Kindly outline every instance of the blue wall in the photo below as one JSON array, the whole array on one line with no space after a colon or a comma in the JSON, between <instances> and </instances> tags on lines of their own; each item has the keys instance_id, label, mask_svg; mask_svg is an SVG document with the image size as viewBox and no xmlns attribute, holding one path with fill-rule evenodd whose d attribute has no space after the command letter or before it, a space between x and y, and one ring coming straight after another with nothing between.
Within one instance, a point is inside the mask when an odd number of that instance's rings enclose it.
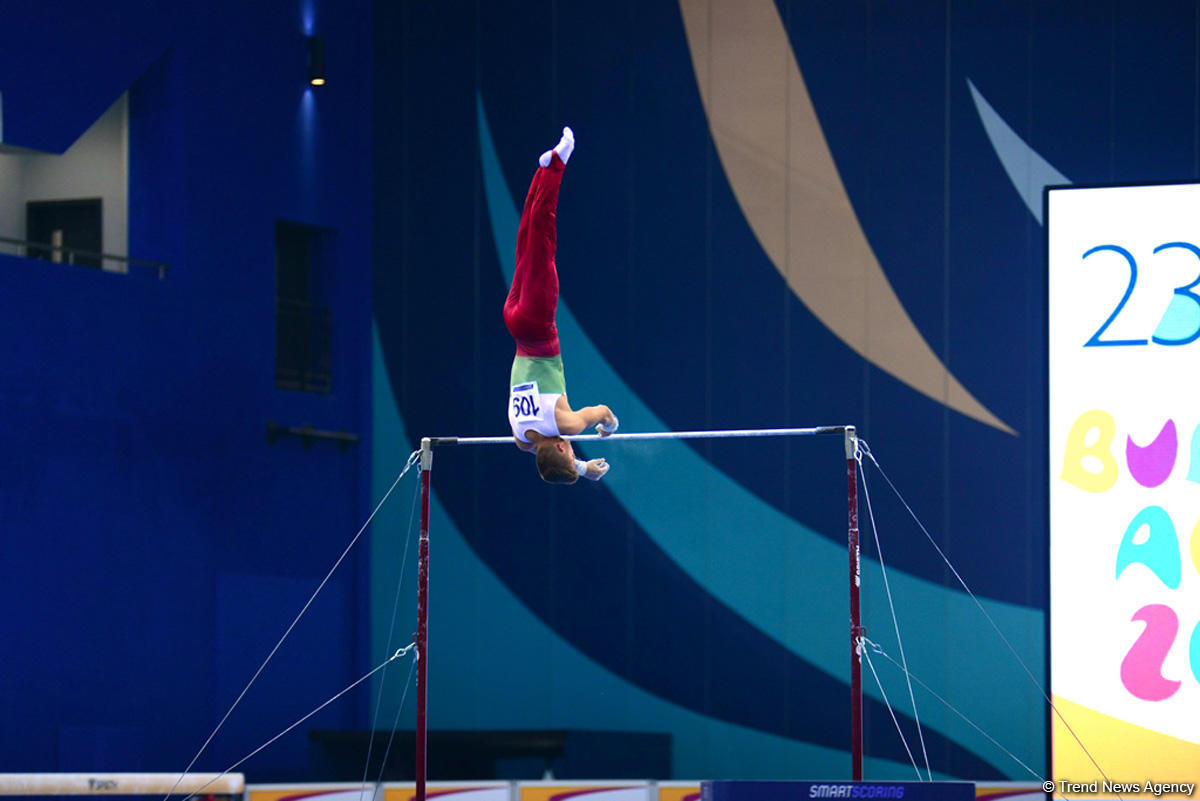
<instances>
[{"instance_id":1,"label":"blue wall","mask_svg":"<svg viewBox=\"0 0 1200 801\"><path fill-rule=\"evenodd\" d=\"M310 2L160 4L129 1L90 11L77 3L32 5L13 14L2 66L6 142L55 152L66 149L122 92L129 91L129 255L171 264L165 280L137 271L120 275L8 257L0 258L0 307L6 345L0 363L0 572L0 635L5 653L0 679L0 770L180 770L188 763L368 512L371 117L370 7ZM197 766L220 770L362 674L366 609L356 591L366 561L359 557L340 571ZM275 389L274 238L277 218L334 229L325 295L333 316L333 392L322 396ZM300 732L246 767L261 778L307 776L309 745ZM266 439L267 422L358 432L365 444L347 450ZM324 37L330 83L318 92L307 88L305 26ZM354 726L365 698L313 720L324 727Z\"/></svg>"},{"instance_id":2,"label":"blue wall","mask_svg":"<svg viewBox=\"0 0 1200 801\"><path fill-rule=\"evenodd\" d=\"M907 315L943 365L1014 433L986 425L914 390L837 339L788 287L755 236L712 134L677 3L571 4L377 4L376 126L399 137L395 147L377 152L377 224L398 235L376 241L375 310L379 339L375 418L378 450L407 452L422 434L499 434L512 344L501 322L519 207L537 157L569 123L579 142L564 179L559 211L560 330L573 403L609 402L630 430L855 423L1031 672L1043 679L1046 590L1043 235L1034 164L1076 183L1192 178L1198 173L1195 2L1135 6L896 3L833 4L779 0L775 7L858 222ZM673 732L676 774L763 777L848 774L844 476L839 443L755 443L589 448L614 464L602 484L565 489L540 485L527 458L509 448L438 453L435 526L450 553L436 567L431 719L440 726L563 726ZM1042 695L878 476L867 474L912 670L1034 770L1045 771L1045 707ZM1033 778L1027 770L920 690L918 704L933 773L972 778ZM913 774L876 688L869 687L868 744L875 776ZM875 548L868 543L863 593L870 636L898 655ZM380 653L393 585L377 574L373 649ZM909 694L893 671L884 683L916 748ZM376 495L396 475L395 463L375 468ZM376 543L376 565L397 546ZM988 107L1003 120L988 134Z\"/></svg>"}]
</instances>

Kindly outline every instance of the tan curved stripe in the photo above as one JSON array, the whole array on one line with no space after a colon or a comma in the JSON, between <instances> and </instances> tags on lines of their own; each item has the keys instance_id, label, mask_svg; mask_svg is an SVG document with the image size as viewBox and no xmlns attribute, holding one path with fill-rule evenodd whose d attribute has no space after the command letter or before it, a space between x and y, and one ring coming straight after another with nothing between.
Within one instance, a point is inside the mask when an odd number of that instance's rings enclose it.
<instances>
[{"instance_id":1,"label":"tan curved stripe","mask_svg":"<svg viewBox=\"0 0 1200 801\"><path fill-rule=\"evenodd\" d=\"M1017 433L973 397L942 363L919 332L896 295L866 239L837 170L773 0L680 0L693 66L717 151L734 193L761 246L796 295L827 328L867 360L919 392L971 418L1011 434Z\"/></svg>"}]
</instances>

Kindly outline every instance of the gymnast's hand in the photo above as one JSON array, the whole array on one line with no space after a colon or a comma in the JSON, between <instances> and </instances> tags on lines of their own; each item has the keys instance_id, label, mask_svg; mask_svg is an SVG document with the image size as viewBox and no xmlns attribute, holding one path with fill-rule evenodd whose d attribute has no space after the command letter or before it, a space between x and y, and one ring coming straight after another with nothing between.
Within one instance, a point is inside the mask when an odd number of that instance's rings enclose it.
<instances>
[{"instance_id":1,"label":"gymnast's hand","mask_svg":"<svg viewBox=\"0 0 1200 801\"><path fill-rule=\"evenodd\" d=\"M604 458L590 460L586 464L586 468L585 477L593 481L598 481L608 472L609 466Z\"/></svg>"},{"instance_id":2,"label":"gymnast's hand","mask_svg":"<svg viewBox=\"0 0 1200 801\"><path fill-rule=\"evenodd\" d=\"M619 421L615 414L606 406L599 407L604 413L604 415L597 424L595 428L596 432L602 437L607 437L619 429Z\"/></svg>"}]
</instances>

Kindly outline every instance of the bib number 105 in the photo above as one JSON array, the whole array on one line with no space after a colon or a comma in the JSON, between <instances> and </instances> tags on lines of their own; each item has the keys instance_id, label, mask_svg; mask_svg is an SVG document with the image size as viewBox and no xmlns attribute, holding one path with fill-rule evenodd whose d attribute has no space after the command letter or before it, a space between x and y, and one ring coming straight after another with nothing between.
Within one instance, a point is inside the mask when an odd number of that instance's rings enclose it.
<instances>
[{"instance_id":1,"label":"bib number 105","mask_svg":"<svg viewBox=\"0 0 1200 801\"><path fill-rule=\"evenodd\" d=\"M540 411L536 398L530 395L517 395L512 398L513 409L515 416L519 419L537 417Z\"/></svg>"}]
</instances>

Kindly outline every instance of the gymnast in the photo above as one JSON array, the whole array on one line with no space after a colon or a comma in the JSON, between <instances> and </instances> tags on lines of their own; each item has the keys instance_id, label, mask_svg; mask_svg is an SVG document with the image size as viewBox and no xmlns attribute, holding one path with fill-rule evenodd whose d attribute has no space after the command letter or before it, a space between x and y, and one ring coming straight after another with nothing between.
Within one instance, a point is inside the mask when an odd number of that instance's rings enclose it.
<instances>
[{"instance_id":1,"label":"gymnast","mask_svg":"<svg viewBox=\"0 0 1200 801\"><path fill-rule=\"evenodd\" d=\"M571 442L564 438L594 427L602 437L617 431L618 419L606 405L587 406L575 411L568 403L561 351L555 319L559 285L555 262L557 200L564 169L575 144L572 130L565 127L559 144L541 156L524 204L517 237L515 274L504 307L505 325L517 344L511 371L508 417L517 448L534 453L537 469L544 481L557 484L574 484L581 475L595 482L605 475L610 467L603 458L586 461L576 459Z\"/></svg>"}]
</instances>

